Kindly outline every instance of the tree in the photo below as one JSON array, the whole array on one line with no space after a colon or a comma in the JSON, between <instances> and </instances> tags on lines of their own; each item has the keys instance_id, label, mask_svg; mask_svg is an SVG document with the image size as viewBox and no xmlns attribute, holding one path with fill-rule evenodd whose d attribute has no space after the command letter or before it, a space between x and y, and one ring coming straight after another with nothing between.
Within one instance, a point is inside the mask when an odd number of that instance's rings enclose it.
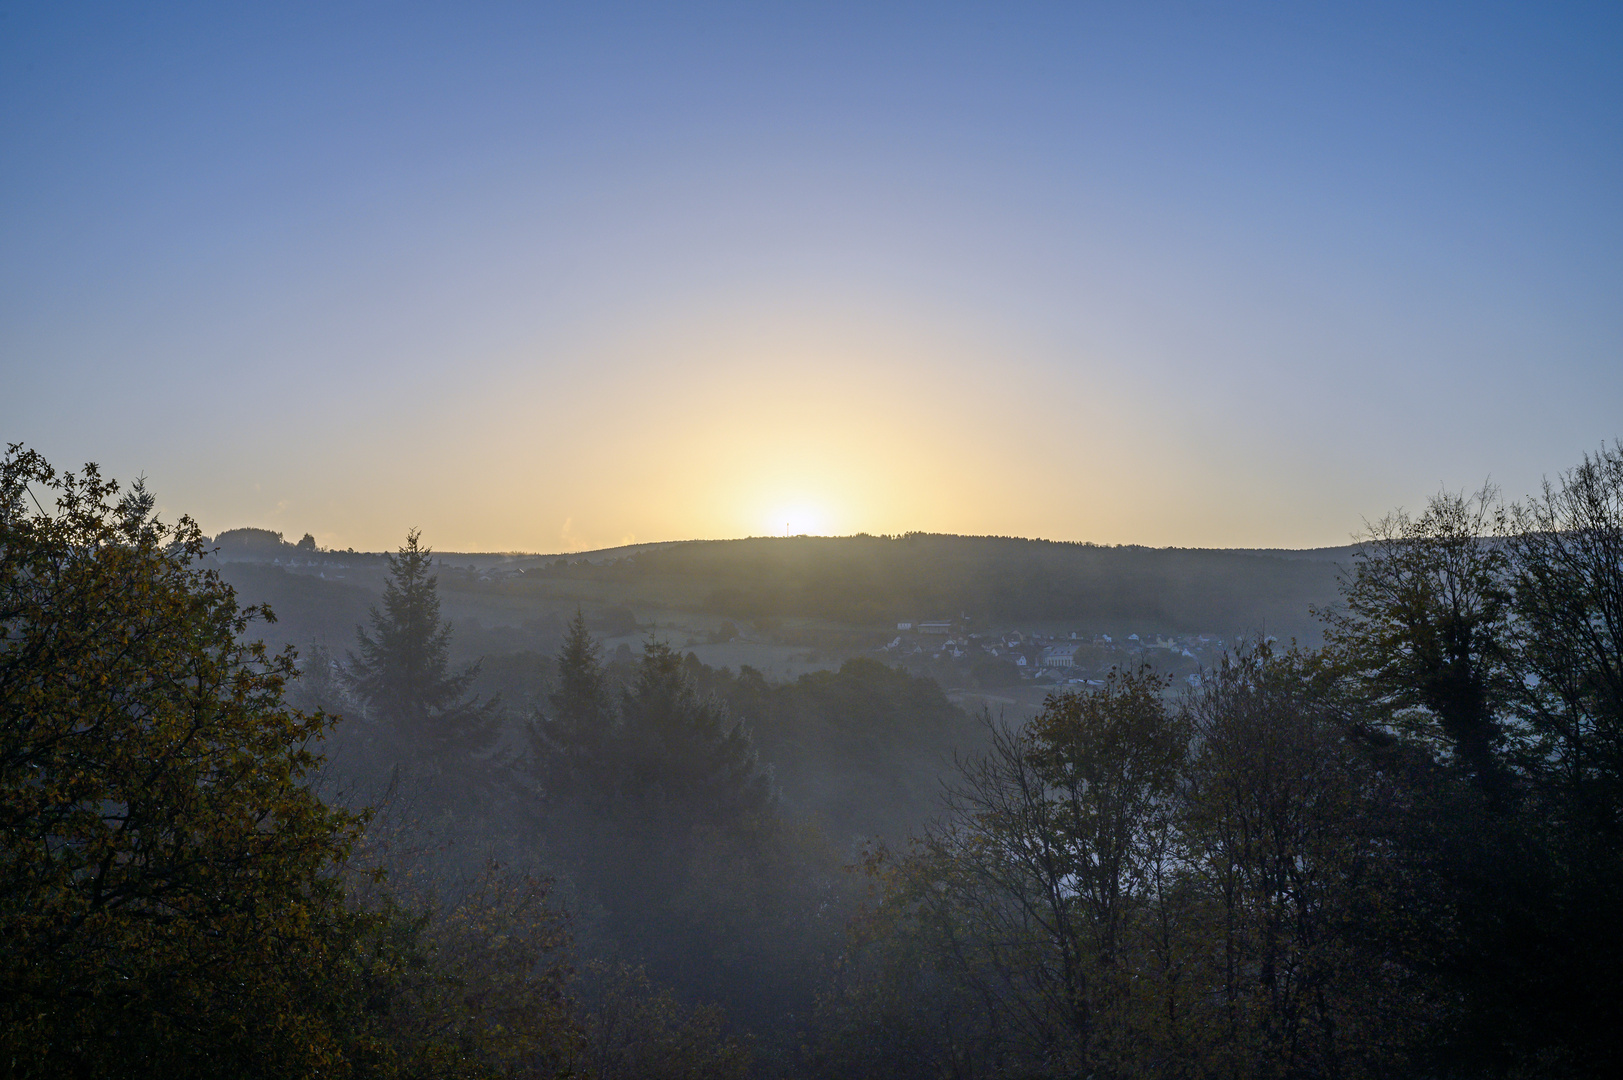
<instances>
[{"instance_id":1,"label":"tree","mask_svg":"<svg viewBox=\"0 0 1623 1080\"><path fill-rule=\"evenodd\" d=\"M1307 657L1258 648L1213 670L1174 710L1161 697L1166 684L1147 671L1114 675L1096 692L1054 695L1023 729L994 725L990 751L961 762L943 817L900 858L882 851L868 858L878 900L860 920L822 1003L825 1036L819 1052L840 1072L858 1076L1367 1077L1400 1074L1431 1005L1426 984L1392 940L1404 918L1389 819L1400 810L1391 782L1366 759L1344 702Z\"/></svg>"},{"instance_id":2,"label":"tree","mask_svg":"<svg viewBox=\"0 0 1623 1080\"><path fill-rule=\"evenodd\" d=\"M1509 924L1510 947L1495 949L1500 977L1472 996L1474 1033L1487 1032L1520 1059L1546 1062L1565 1075L1608 1076L1623 1071L1623 1036L1617 1024L1623 1001L1616 973L1623 961L1623 931L1618 900L1623 893L1623 445L1613 444L1543 487L1541 494L1514 509L1507 548L1511 559L1516 712L1533 736L1526 772L1533 794L1523 827L1527 852L1518 860L1532 865L1523 918Z\"/></svg>"},{"instance_id":3,"label":"tree","mask_svg":"<svg viewBox=\"0 0 1623 1080\"><path fill-rule=\"evenodd\" d=\"M137 478L119 501L117 509L122 524L141 529L151 523L156 504L156 496L146 488L145 478L143 474Z\"/></svg>"},{"instance_id":4,"label":"tree","mask_svg":"<svg viewBox=\"0 0 1623 1080\"><path fill-rule=\"evenodd\" d=\"M556 662L558 681L548 698L549 709L528 725L532 769L548 801L569 800L584 796L602 779L603 757L612 738L615 721L607 676L601 660L601 647L588 630L583 613L579 610L569 623Z\"/></svg>"},{"instance_id":5,"label":"tree","mask_svg":"<svg viewBox=\"0 0 1623 1080\"><path fill-rule=\"evenodd\" d=\"M865 657L846 659L838 669L807 672L794 681L767 688L759 673L743 668L736 681L719 687L736 715L749 716L756 744L774 766L774 777L793 813L814 814L841 844L856 836L904 837L919 830L936 808L942 762L981 739L984 730L948 699L936 681Z\"/></svg>"},{"instance_id":6,"label":"tree","mask_svg":"<svg viewBox=\"0 0 1623 1080\"><path fill-rule=\"evenodd\" d=\"M1166 983L1149 954L1135 947L1150 923L1166 859L1172 799L1188 739L1179 718L1169 715L1160 697L1166 683L1147 668L1125 673L1113 671L1099 690L1051 695L1023 732L995 732L991 752L966 769L949 797L948 831L931 837L967 863L969 888L962 892L989 971L1005 993L1025 998L1036 1047L1046 1046L1051 1060L1071 1063L1079 1072L1119 1073L1144 1037L1142 1013L1155 1013ZM1018 954L1034 949L1035 966L1027 967Z\"/></svg>"},{"instance_id":7,"label":"tree","mask_svg":"<svg viewBox=\"0 0 1623 1080\"><path fill-rule=\"evenodd\" d=\"M1623 833L1623 444L1613 444L1544 488L1541 496L1515 508L1509 547L1514 568L1513 589L1518 666L1529 676L1518 680L1518 703L1541 741L1539 760L1563 795L1564 812L1580 815L1582 824L1613 845Z\"/></svg>"},{"instance_id":8,"label":"tree","mask_svg":"<svg viewBox=\"0 0 1623 1080\"><path fill-rule=\"evenodd\" d=\"M635 683L621 691L617 783L624 796L678 827L706 826L730 829L770 815L776 798L769 774L762 769L743 723L729 722L723 706L713 699L700 699L684 669L682 657L664 643L650 638L645 644Z\"/></svg>"},{"instance_id":9,"label":"tree","mask_svg":"<svg viewBox=\"0 0 1623 1080\"><path fill-rule=\"evenodd\" d=\"M585 1075L601 1080L742 1080L750 1074L751 1056L748 1045L727 1034L722 1011L714 1006L687 1007L667 989L651 981L643 968L623 963L592 962L586 965L581 1013L584 1035L579 1063Z\"/></svg>"},{"instance_id":10,"label":"tree","mask_svg":"<svg viewBox=\"0 0 1623 1080\"><path fill-rule=\"evenodd\" d=\"M271 613L239 606L215 572L198 568L204 539L189 518L167 527L151 517L152 503L140 484L117 505L118 487L88 465L81 474L57 473L37 453L12 444L0 464L0 1055L14 1075L291 1075L327 1072L343 1059L344 1045L331 1020L323 973L344 970L356 924L329 869L345 854L360 824L358 817L323 806L304 785L329 718L289 710L281 700L294 658L239 641L253 619ZM55 497L54 514L37 499Z\"/></svg>"},{"instance_id":11,"label":"tree","mask_svg":"<svg viewBox=\"0 0 1623 1080\"><path fill-rule=\"evenodd\" d=\"M550 883L489 860L471 874L447 881L433 864L412 858L417 852L393 851L389 877L357 881L355 899L374 915L343 988L350 994L341 1018L352 1026L350 1064L360 1076L484 1080L496 1077L555 1078L569 1074L568 1063L581 1049L580 1031L567 992L572 969L559 955L570 945L566 918L547 905Z\"/></svg>"},{"instance_id":12,"label":"tree","mask_svg":"<svg viewBox=\"0 0 1623 1080\"><path fill-rule=\"evenodd\" d=\"M1348 610L1330 615L1327 636L1351 693L1372 699L1398 734L1416 734L1438 750L1448 773L1476 791L1474 803L1434 778L1419 778L1415 796L1433 809L1436 826L1415 822L1399 843L1436 875L1433 906L1440 916L1425 963L1452 983L1460 1006L1436 1037L1454 1066L1506 1072L1547 1070L1565 1075L1611 1075L1623 1067L1623 1041L1615 1034L1619 995L1614 974L1623 957L1615 897L1623 887L1623 667L1618 642L1623 620L1623 455L1614 446L1544 487L1541 495L1503 514L1487 488L1473 497L1439 494L1419 520L1396 513L1372 530L1365 556L1343 590Z\"/></svg>"},{"instance_id":13,"label":"tree","mask_svg":"<svg viewBox=\"0 0 1623 1080\"><path fill-rule=\"evenodd\" d=\"M1127 1075L1154 1055L1169 994L1175 992L1172 965L1151 944L1171 867L1170 833L1175 796L1188 741L1181 718L1168 713L1160 698L1165 683L1146 669L1112 676L1095 692L1053 694L1023 731L992 723L990 750L961 762L942 818L900 861L881 856L869 861L882 887L877 921L865 927L869 968L877 962L878 978L907 980L900 994L853 979L848 988L888 1013L890 999L924 996L943 1017L887 1051L887 1067L945 1075ZM883 926L899 963L886 958L884 944L875 947L875 925Z\"/></svg>"},{"instance_id":14,"label":"tree","mask_svg":"<svg viewBox=\"0 0 1623 1080\"><path fill-rule=\"evenodd\" d=\"M1493 489L1486 486L1472 497L1446 491L1434 496L1418 519L1398 510L1369 529L1351 574L1340 582L1344 608L1319 613L1326 623L1326 639L1345 671L1357 677L1370 693L1387 704L1395 723L1447 748L1456 767L1480 789L1493 807L1506 808L1512 795L1512 771L1505 758L1509 747L1503 712L1512 681L1507 669L1509 604L1507 548L1493 540L1503 521Z\"/></svg>"},{"instance_id":15,"label":"tree","mask_svg":"<svg viewBox=\"0 0 1623 1080\"><path fill-rule=\"evenodd\" d=\"M1187 1047L1218 1074L1263 1077L1392 1075L1422 1031L1424 990L1401 950L1389 946L1403 915L1395 901L1389 821L1399 813L1399 801L1355 739L1361 725L1347 713L1305 655L1259 647L1226 659L1183 704L1195 745L1185 772L1179 825L1182 862L1191 877L1183 919L1191 982L1207 992L1186 1004Z\"/></svg>"},{"instance_id":16,"label":"tree","mask_svg":"<svg viewBox=\"0 0 1623 1080\"><path fill-rule=\"evenodd\" d=\"M419 530L410 530L405 543L389 560L390 577L385 587L382 612L372 609L372 634L357 626L358 656L351 654L355 692L393 737L399 750L418 760L447 770L467 765L474 756L491 749L498 738L501 719L499 701L479 701L468 691L480 668L476 663L454 674L448 669L452 627L441 622L436 576L431 573L433 551L420 545Z\"/></svg>"},{"instance_id":17,"label":"tree","mask_svg":"<svg viewBox=\"0 0 1623 1080\"><path fill-rule=\"evenodd\" d=\"M533 762L548 850L567 865L569 879L584 895L578 906L595 917L582 936L600 939L607 954L646 964L650 972L697 1000L723 1001L733 1017L778 1022L781 1009L810 1007L805 972L830 921L823 915L837 871L823 847L780 822L772 779L756 757L749 733L713 696L700 694L692 677L698 662L650 639L629 683L610 697L608 678L583 619L577 616L559 655L559 681L547 715L532 725Z\"/></svg>"},{"instance_id":18,"label":"tree","mask_svg":"<svg viewBox=\"0 0 1623 1080\"><path fill-rule=\"evenodd\" d=\"M612 719L607 679L601 660L601 646L590 634L582 611L578 608L576 615L568 624L557 661L558 685L548 696L557 721L565 728L561 738L575 744L602 743L606 738Z\"/></svg>"}]
</instances>

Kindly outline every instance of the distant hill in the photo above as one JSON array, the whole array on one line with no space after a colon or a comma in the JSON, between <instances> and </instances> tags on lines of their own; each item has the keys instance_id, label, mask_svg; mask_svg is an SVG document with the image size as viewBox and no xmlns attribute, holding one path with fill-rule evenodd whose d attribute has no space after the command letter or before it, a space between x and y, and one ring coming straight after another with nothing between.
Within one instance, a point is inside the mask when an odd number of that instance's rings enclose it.
<instances>
[{"instance_id":1,"label":"distant hill","mask_svg":"<svg viewBox=\"0 0 1623 1080\"><path fill-rule=\"evenodd\" d=\"M672 542L555 556L435 552L446 597L492 625L516 625L542 612L626 606L644 612L663 610L757 623L782 618L812 619L881 631L902 622L943 619L967 629L1052 627L1088 633L1173 633L1261 634L1316 643L1321 627L1309 610L1336 602L1338 574L1352 563L1352 547L1305 550L1234 550L1121 547L1000 537L913 534L897 537L804 537ZM382 581L383 555L323 552L307 558L267 530L234 530L217 538L224 562L247 564L280 560L300 573L348 579L344 589L325 590L312 581L300 586L309 596L285 596L266 579L244 577L245 598L256 599L263 589L289 617L323 600L347 610L341 621L352 627L359 604L335 595L357 586L375 596Z\"/></svg>"},{"instance_id":2,"label":"distant hill","mask_svg":"<svg viewBox=\"0 0 1623 1080\"><path fill-rule=\"evenodd\" d=\"M552 571L613 581L636 592L636 583L680 582L703 610L730 617L805 616L866 626L939 618L987 626L1047 622L1099 633L1128 628L1170 632L1270 633L1280 637L1317 638L1318 624L1308 609L1336 601L1338 572L1352 561L1353 547L1302 551L1259 551L1117 547L1013 538L912 534L900 537L762 538L670 544L643 549L596 567L577 565ZM542 560L534 570L549 572Z\"/></svg>"}]
</instances>

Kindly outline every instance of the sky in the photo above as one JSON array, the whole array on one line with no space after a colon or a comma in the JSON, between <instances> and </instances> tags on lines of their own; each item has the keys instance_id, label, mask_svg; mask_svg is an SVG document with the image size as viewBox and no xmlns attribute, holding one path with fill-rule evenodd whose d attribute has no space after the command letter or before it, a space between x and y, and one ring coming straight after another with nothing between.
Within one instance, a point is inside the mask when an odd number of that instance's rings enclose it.
<instances>
[{"instance_id":1,"label":"sky","mask_svg":"<svg viewBox=\"0 0 1623 1080\"><path fill-rule=\"evenodd\" d=\"M931 531L1170 546L1308 547L1339 544L1391 509L1489 480L1519 497L1623 433L1623 7L1615 4L785 4L18 4L0 0L0 438L126 480L145 474L167 517L189 512L207 532L255 525L337 548L392 549L412 526L437 550L555 552L661 540L778 534Z\"/></svg>"}]
</instances>

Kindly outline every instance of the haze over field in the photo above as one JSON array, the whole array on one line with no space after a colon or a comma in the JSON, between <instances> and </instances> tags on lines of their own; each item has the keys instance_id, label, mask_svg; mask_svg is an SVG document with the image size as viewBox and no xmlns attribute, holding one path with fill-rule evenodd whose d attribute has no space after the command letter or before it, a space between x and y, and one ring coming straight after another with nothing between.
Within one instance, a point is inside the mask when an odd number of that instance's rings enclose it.
<instances>
[{"instance_id":1,"label":"haze over field","mask_svg":"<svg viewBox=\"0 0 1623 1080\"><path fill-rule=\"evenodd\" d=\"M5 6L0 18L0 430L61 462L97 460L116 476L152 475L167 509L194 513L208 532L248 525L314 534L323 546L389 551L414 524L444 550L575 551L632 541L914 530L1184 546L1304 547L1343 544L1362 520L1489 475L1518 495L1615 434L1623 391L1623 158L1619 12L1614 5L968 5L277 5L270 7Z\"/></svg>"}]
</instances>

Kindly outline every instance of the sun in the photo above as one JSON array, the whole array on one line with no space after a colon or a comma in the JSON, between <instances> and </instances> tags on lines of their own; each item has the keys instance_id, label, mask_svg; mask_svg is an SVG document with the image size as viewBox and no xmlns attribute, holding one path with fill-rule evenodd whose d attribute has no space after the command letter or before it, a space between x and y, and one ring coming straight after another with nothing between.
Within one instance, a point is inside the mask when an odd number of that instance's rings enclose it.
<instances>
[{"instance_id":1,"label":"sun","mask_svg":"<svg viewBox=\"0 0 1623 1080\"><path fill-rule=\"evenodd\" d=\"M809 535L823 535L826 530L826 516L819 508L804 503L782 507L769 518L768 535L786 536Z\"/></svg>"}]
</instances>

